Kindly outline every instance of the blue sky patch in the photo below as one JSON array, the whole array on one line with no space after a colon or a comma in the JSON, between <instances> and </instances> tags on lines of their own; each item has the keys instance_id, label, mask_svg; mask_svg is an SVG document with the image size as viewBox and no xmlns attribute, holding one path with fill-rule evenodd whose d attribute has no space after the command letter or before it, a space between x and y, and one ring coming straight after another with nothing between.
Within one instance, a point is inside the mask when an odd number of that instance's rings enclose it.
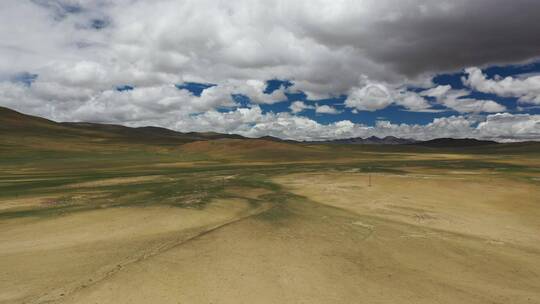
<instances>
[{"instance_id":1,"label":"blue sky patch","mask_svg":"<svg viewBox=\"0 0 540 304\"><path fill-rule=\"evenodd\" d=\"M497 75L501 77L513 76L515 77L521 74L528 74L532 73L533 74L540 73L540 61L538 62L533 62L528 64L522 65L493 66L482 70L489 78L493 78Z\"/></svg>"},{"instance_id":2,"label":"blue sky patch","mask_svg":"<svg viewBox=\"0 0 540 304\"><path fill-rule=\"evenodd\" d=\"M23 72L15 75L11 78L12 82L19 83L21 83L27 86L31 86L33 82L37 79L39 75L27 72Z\"/></svg>"},{"instance_id":3,"label":"blue sky patch","mask_svg":"<svg viewBox=\"0 0 540 304\"><path fill-rule=\"evenodd\" d=\"M116 90L120 92L130 91L134 90L134 87L130 85L120 85L122 86L118 86L117 85Z\"/></svg>"},{"instance_id":4,"label":"blue sky patch","mask_svg":"<svg viewBox=\"0 0 540 304\"><path fill-rule=\"evenodd\" d=\"M216 86L216 84L201 83L191 82L183 82L185 83L175 85L178 89L183 90L181 89L187 90L190 92L194 95L200 97L203 91L211 87Z\"/></svg>"},{"instance_id":5,"label":"blue sky patch","mask_svg":"<svg viewBox=\"0 0 540 304\"><path fill-rule=\"evenodd\" d=\"M284 88L288 88L292 86L294 84L290 81L286 80L283 80L274 79L266 81L266 88L264 92L266 94L271 94L275 91L279 89L283 86Z\"/></svg>"},{"instance_id":6,"label":"blue sky patch","mask_svg":"<svg viewBox=\"0 0 540 304\"><path fill-rule=\"evenodd\" d=\"M247 107L251 104L251 100L249 97L242 94L233 94L232 97L235 102L240 106L238 107Z\"/></svg>"},{"instance_id":7,"label":"blue sky patch","mask_svg":"<svg viewBox=\"0 0 540 304\"><path fill-rule=\"evenodd\" d=\"M108 26L109 25L109 21L104 19L92 19L90 22L90 27L96 30L100 30Z\"/></svg>"}]
</instances>

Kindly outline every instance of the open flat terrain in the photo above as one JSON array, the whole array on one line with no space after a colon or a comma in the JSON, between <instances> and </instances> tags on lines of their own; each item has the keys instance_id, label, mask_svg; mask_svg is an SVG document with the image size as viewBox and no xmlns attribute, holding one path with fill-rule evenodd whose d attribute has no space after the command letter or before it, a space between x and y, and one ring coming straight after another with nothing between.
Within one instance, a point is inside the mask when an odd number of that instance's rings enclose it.
<instances>
[{"instance_id":1,"label":"open flat terrain","mask_svg":"<svg viewBox=\"0 0 540 304\"><path fill-rule=\"evenodd\" d=\"M66 128L64 137L53 137L22 128L11 138L4 133L0 146L0 303L536 303L540 303L540 152L537 144L502 145L492 148L439 149L420 147L313 145L229 138L180 142L168 138L153 142L108 131L91 131L51 124L46 121L31 121L24 124L41 123L40 128Z\"/></svg>"}]
</instances>

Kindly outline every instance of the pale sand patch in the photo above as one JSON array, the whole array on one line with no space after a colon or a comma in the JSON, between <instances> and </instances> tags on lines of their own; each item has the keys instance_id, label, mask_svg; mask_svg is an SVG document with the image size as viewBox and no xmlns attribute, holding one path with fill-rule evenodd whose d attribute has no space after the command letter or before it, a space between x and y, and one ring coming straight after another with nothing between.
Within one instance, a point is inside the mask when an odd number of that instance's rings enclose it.
<instances>
[{"instance_id":1,"label":"pale sand patch","mask_svg":"<svg viewBox=\"0 0 540 304\"><path fill-rule=\"evenodd\" d=\"M72 214L64 216L41 219L14 219L0 221L0 293L0 303L16 303L34 300L38 303L67 294L73 290L97 281L131 262L150 256L207 230L230 222L256 211L246 202L240 199L232 200L217 200L203 210L185 209L169 207L130 207L103 209Z\"/></svg>"},{"instance_id":2,"label":"pale sand patch","mask_svg":"<svg viewBox=\"0 0 540 304\"><path fill-rule=\"evenodd\" d=\"M220 165L223 163L216 161L183 161L179 162L172 162L160 163L152 164L150 165L154 167L175 168L189 168L203 166ZM131 168L137 168L141 167L145 168L149 166L147 165L139 165L135 166L131 166Z\"/></svg>"},{"instance_id":3,"label":"pale sand patch","mask_svg":"<svg viewBox=\"0 0 540 304\"><path fill-rule=\"evenodd\" d=\"M309 174L296 174L280 177L274 180L295 193L321 203L346 209L364 215L370 215L414 225L485 238L500 240L506 243L540 248L540 187L532 183L503 178L491 179L486 176L472 175L468 179L465 174L459 178L441 175L397 175L371 174L372 186L369 186L369 176L365 174L341 173Z\"/></svg>"},{"instance_id":4,"label":"pale sand patch","mask_svg":"<svg viewBox=\"0 0 540 304\"><path fill-rule=\"evenodd\" d=\"M119 185L134 184L157 180L164 177L161 175L145 175L145 176L114 178L103 179L94 181L76 183L67 185L63 188L73 188L94 187L110 186Z\"/></svg>"},{"instance_id":5,"label":"pale sand patch","mask_svg":"<svg viewBox=\"0 0 540 304\"><path fill-rule=\"evenodd\" d=\"M388 154L392 157L401 160L464 160L477 158L473 155L459 154L448 154L416 153L399 153L397 154ZM381 153L375 152L373 153L378 155Z\"/></svg>"},{"instance_id":6,"label":"pale sand patch","mask_svg":"<svg viewBox=\"0 0 540 304\"><path fill-rule=\"evenodd\" d=\"M45 203L58 199L58 195L50 195L48 196L42 196L28 197L14 198L0 199L0 211L29 208L42 206Z\"/></svg>"},{"instance_id":7,"label":"pale sand patch","mask_svg":"<svg viewBox=\"0 0 540 304\"><path fill-rule=\"evenodd\" d=\"M86 202L106 197L108 193L93 191L86 191L83 193L71 193L66 196L58 195L42 195L0 199L0 211L12 211L33 210L51 207L80 202Z\"/></svg>"},{"instance_id":8,"label":"pale sand patch","mask_svg":"<svg viewBox=\"0 0 540 304\"><path fill-rule=\"evenodd\" d=\"M72 294L57 303L104 304L144 304L149 303L172 304L182 303L259 304L298 303L321 304L381 303L386 304L403 303L407 304L504 303L533 303L540 295L538 290L540 266L536 261L537 255L509 247L489 244L457 235L443 233L437 238L415 226L362 216L322 205L299 201L293 201L274 212L236 222L192 240L145 261L132 264L108 279Z\"/></svg>"}]
</instances>

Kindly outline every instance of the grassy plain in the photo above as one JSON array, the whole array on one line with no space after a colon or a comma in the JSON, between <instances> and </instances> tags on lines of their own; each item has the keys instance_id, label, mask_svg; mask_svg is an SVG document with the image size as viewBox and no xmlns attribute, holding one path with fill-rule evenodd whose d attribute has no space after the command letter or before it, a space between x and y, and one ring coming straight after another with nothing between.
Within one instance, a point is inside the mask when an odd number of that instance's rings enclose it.
<instances>
[{"instance_id":1,"label":"grassy plain","mask_svg":"<svg viewBox=\"0 0 540 304\"><path fill-rule=\"evenodd\" d=\"M437 149L421 147L306 145L260 140L225 139L181 142L176 139L153 140L103 131L80 130L33 120L17 127L0 119L0 179L0 303L540 303L540 151L538 143L457 149ZM48 131L36 133L30 122Z\"/></svg>"}]
</instances>

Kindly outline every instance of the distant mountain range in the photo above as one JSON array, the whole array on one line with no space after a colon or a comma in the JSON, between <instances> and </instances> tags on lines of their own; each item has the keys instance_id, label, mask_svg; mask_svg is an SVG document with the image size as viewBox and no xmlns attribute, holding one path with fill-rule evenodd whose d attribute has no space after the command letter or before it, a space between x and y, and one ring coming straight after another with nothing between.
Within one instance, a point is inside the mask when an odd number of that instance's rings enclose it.
<instances>
[{"instance_id":1,"label":"distant mountain range","mask_svg":"<svg viewBox=\"0 0 540 304\"><path fill-rule=\"evenodd\" d=\"M172 145L184 144L190 142L226 139L241 140L251 140L241 135L209 132L193 132L183 133L164 128L150 126L134 128L120 125L82 122L66 122L60 123L38 117L23 114L7 108L0 107L0 137L11 138L10 143L16 143L20 139L32 137L48 137L69 140L84 140L94 142L114 142L123 141ZM302 142L290 140L285 140L270 136L265 136L257 139L260 140L293 144L329 144L352 145L399 145L418 146L436 148L447 148L478 147L499 144L494 141L480 140L468 138L462 139L442 138L424 141L389 136L382 138L377 137L340 139L324 141L306 141Z\"/></svg>"},{"instance_id":2,"label":"distant mountain range","mask_svg":"<svg viewBox=\"0 0 540 304\"><path fill-rule=\"evenodd\" d=\"M499 144L498 142L486 140L480 140L469 138L462 139L444 138L435 139L421 142L414 143L417 145L431 147L449 148L456 147L476 147L490 145L495 145Z\"/></svg>"},{"instance_id":3,"label":"distant mountain range","mask_svg":"<svg viewBox=\"0 0 540 304\"><path fill-rule=\"evenodd\" d=\"M341 139L325 141L313 141L308 143L323 144L343 144L366 145L396 145L413 144L419 142L412 139L408 139L400 138L392 136L387 136L383 138L376 137L376 136L366 138L355 138Z\"/></svg>"},{"instance_id":4,"label":"distant mountain range","mask_svg":"<svg viewBox=\"0 0 540 304\"><path fill-rule=\"evenodd\" d=\"M316 144L330 144L373 145L411 145L427 147L440 148L465 147L475 147L499 144L494 141L473 139L473 138L458 139L450 138L441 138L424 141L420 141L406 138L400 138L392 136L387 136L383 138L372 136L371 137L363 138L360 137L356 138L341 139L325 141L312 141L307 143Z\"/></svg>"}]
</instances>

